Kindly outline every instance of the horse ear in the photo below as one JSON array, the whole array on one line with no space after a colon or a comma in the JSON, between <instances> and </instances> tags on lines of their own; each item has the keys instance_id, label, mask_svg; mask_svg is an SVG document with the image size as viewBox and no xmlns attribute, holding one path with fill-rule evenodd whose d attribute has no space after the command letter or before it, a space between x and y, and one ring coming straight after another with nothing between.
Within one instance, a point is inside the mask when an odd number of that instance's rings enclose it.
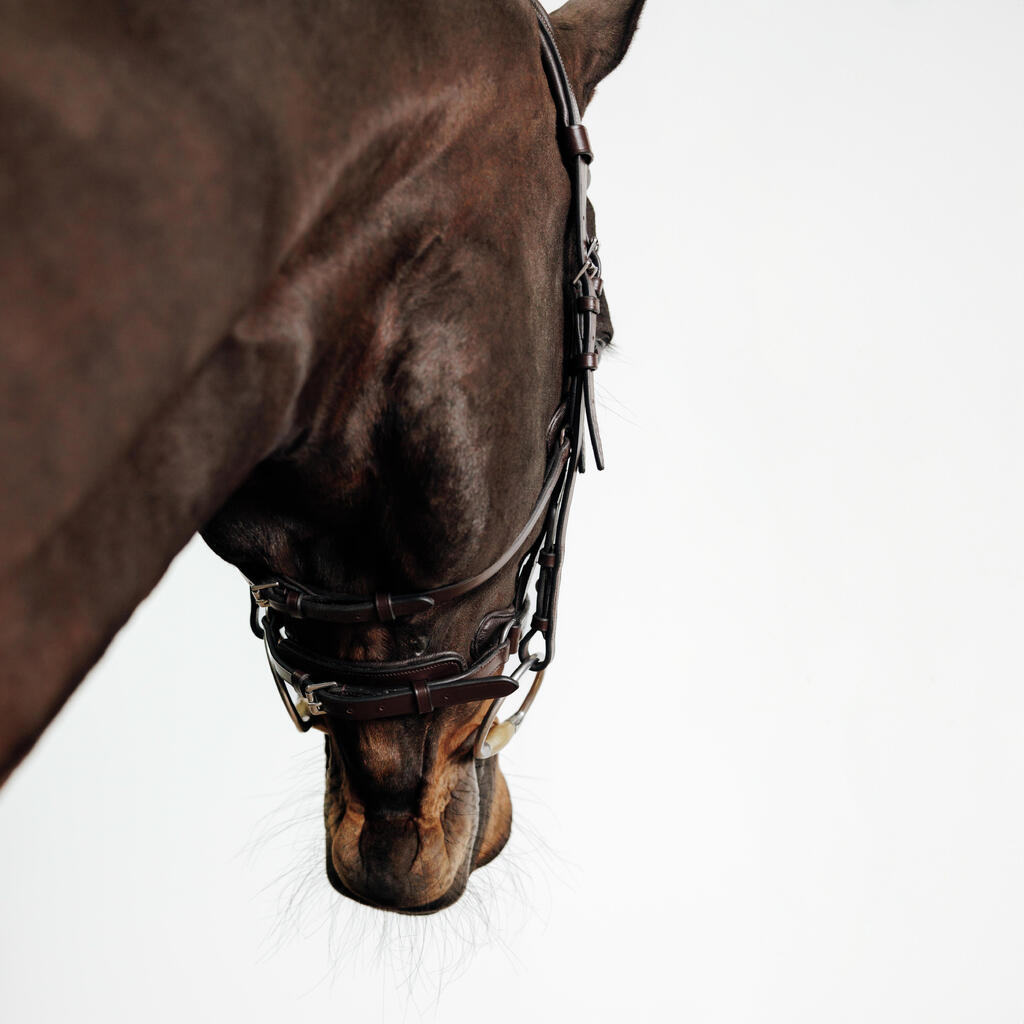
<instances>
[{"instance_id":1,"label":"horse ear","mask_svg":"<svg viewBox=\"0 0 1024 1024\"><path fill-rule=\"evenodd\" d=\"M621 62L631 41L645 0L570 0L550 16L556 32L557 42L581 107L585 108L589 103L599 82Z\"/></svg>"}]
</instances>

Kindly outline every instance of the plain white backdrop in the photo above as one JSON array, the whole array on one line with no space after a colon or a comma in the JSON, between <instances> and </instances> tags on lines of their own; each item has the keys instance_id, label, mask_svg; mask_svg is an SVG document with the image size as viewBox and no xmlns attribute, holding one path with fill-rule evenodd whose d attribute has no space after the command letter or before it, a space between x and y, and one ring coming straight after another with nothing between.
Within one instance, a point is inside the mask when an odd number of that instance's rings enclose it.
<instances>
[{"instance_id":1,"label":"plain white backdrop","mask_svg":"<svg viewBox=\"0 0 1024 1024\"><path fill-rule=\"evenodd\" d=\"M587 119L596 151L593 191L619 351L601 367L608 472L579 482L563 591L559 656L528 726L504 757L518 819L511 846L454 910L424 921L375 914L338 898L323 879L320 744L291 729L247 625L244 582L196 541L181 556L0 797L0 1014L6 1022L161 1022L642 1020L748 1024L1020 1022L1024 1016L1024 488L1021 483L1024 415L1024 6L1019 2L649 2L632 53L600 90Z\"/></svg>"}]
</instances>

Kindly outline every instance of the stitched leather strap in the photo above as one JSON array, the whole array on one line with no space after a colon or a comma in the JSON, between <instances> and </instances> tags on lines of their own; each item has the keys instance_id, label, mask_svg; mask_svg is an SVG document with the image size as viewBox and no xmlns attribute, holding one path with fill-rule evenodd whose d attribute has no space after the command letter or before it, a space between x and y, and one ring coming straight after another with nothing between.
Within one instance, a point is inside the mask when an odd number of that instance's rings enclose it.
<instances>
[{"instance_id":1,"label":"stitched leather strap","mask_svg":"<svg viewBox=\"0 0 1024 1024\"><path fill-rule=\"evenodd\" d=\"M345 662L311 654L278 635L279 626L271 622L265 626L265 648L272 672L284 684L291 687L298 698L306 700L311 716L329 715L355 721L420 714L464 703L507 696L517 690L518 682L499 674L511 653L508 640L492 649L467 670L456 655L431 657L400 663L379 663ZM449 675L453 661L459 672ZM315 677L301 666L311 667L316 673Z\"/></svg>"},{"instance_id":2,"label":"stitched leather strap","mask_svg":"<svg viewBox=\"0 0 1024 1024\"><path fill-rule=\"evenodd\" d=\"M398 595L379 593L372 598L314 593L291 582L275 582L258 585L255 589L260 603L292 618L339 623L392 622L455 600L481 587L495 576L518 555L543 516L547 513L564 468L571 456L571 446L567 440L558 449L550 462L541 491L529 518L514 540L497 559L479 573L457 582L416 594Z\"/></svg>"}]
</instances>

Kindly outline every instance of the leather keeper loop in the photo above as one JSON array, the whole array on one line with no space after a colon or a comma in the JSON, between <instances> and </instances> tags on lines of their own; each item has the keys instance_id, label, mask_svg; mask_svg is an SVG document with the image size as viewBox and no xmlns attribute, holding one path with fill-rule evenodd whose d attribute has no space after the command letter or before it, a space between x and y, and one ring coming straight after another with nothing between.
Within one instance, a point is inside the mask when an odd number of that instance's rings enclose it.
<instances>
[{"instance_id":1,"label":"leather keeper loop","mask_svg":"<svg viewBox=\"0 0 1024 1024\"><path fill-rule=\"evenodd\" d=\"M535 614L532 618L531 624L532 628L537 630L543 633L549 628L550 622L548 618Z\"/></svg>"},{"instance_id":2,"label":"leather keeper loop","mask_svg":"<svg viewBox=\"0 0 1024 1024\"><path fill-rule=\"evenodd\" d=\"M302 595L295 591L290 589L286 591L285 599L285 603L288 613L296 617L301 616L300 603Z\"/></svg>"},{"instance_id":3,"label":"leather keeper loop","mask_svg":"<svg viewBox=\"0 0 1024 1024\"><path fill-rule=\"evenodd\" d=\"M374 595L374 603L378 618L382 622L390 623L396 621L396 617L391 598L390 593L378 593Z\"/></svg>"},{"instance_id":4,"label":"leather keeper loop","mask_svg":"<svg viewBox=\"0 0 1024 1024\"><path fill-rule=\"evenodd\" d=\"M556 555L554 551L550 550L544 550L539 554L538 562L540 566L548 568L554 568L556 563Z\"/></svg>"},{"instance_id":5,"label":"leather keeper loop","mask_svg":"<svg viewBox=\"0 0 1024 1024\"><path fill-rule=\"evenodd\" d=\"M411 684L416 702L418 713L422 715L434 710L434 706L431 697L430 691L425 682L421 680L413 680Z\"/></svg>"},{"instance_id":6,"label":"leather keeper loop","mask_svg":"<svg viewBox=\"0 0 1024 1024\"><path fill-rule=\"evenodd\" d=\"M586 352L575 356L569 363L569 368L574 372L583 372L598 369L600 356L598 352Z\"/></svg>"},{"instance_id":7,"label":"leather keeper loop","mask_svg":"<svg viewBox=\"0 0 1024 1024\"><path fill-rule=\"evenodd\" d=\"M601 307L600 300L597 296L583 295L578 295L575 303L577 312L592 312L598 315L601 311Z\"/></svg>"},{"instance_id":8,"label":"leather keeper loop","mask_svg":"<svg viewBox=\"0 0 1024 1024\"><path fill-rule=\"evenodd\" d=\"M585 128L582 124L562 126L560 133L560 138L563 154L568 159L580 157L588 164L593 161L593 153L591 149L588 134Z\"/></svg>"}]
</instances>

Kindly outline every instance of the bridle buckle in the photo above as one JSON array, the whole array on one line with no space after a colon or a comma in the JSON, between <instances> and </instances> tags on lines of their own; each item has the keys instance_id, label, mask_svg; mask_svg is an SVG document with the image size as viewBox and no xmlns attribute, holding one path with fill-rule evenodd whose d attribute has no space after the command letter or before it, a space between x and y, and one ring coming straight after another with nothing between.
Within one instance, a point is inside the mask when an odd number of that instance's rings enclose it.
<instances>
[{"instance_id":1,"label":"bridle buckle","mask_svg":"<svg viewBox=\"0 0 1024 1024\"><path fill-rule=\"evenodd\" d=\"M333 681L313 683L305 673L292 673L291 678L291 686L298 691L298 700L294 699L289 689L289 683L281 673L273 656L269 640L269 628L265 628L264 641L272 676L283 704L290 718L299 732L305 733L311 728L315 717L327 715L327 711L314 695L316 691L335 686Z\"/></svg>"},{"instance_id":2,"label":"bridle buckle","mask_svg":"<svg viewBox=\"0 0 1024 1024\"><path fill-rule=\"evenodd\" d=\"M601 262L597 254L600 246L599 241L596 237L590 241L585 254L583 265L572 281L573 286L580 284L582 277L587 276L595 283L601 280ZM597 289L599 295L601 289Z\"/></svg>"},{"instance_id":3,"label":"bridle buckle","mask_svg":"<svg viewBox=\"0 0 1024 1024\"><path fill-rule=\"evenodd\" d=\"M316 691L336 685L332 682L323 682L321 683L311 683L303 686L303 695L299 702L298 707L300 711L304 710L310 716L322 716L328 714L323 706L316 698L312 696Z\"/></svg>"},{"instance_id":4,"label":"bridle buckle","mask_svg":"<svg viewBox=\"0 0 1024 1024\"><path fill-rule=\"evenodd\" d=\"M260 607L265 608L269 608L269 601L261 597L260 593L277 585L276 581L260 584L250 584L250 591L254 602Z\"/></svg>"}]
</instances>

